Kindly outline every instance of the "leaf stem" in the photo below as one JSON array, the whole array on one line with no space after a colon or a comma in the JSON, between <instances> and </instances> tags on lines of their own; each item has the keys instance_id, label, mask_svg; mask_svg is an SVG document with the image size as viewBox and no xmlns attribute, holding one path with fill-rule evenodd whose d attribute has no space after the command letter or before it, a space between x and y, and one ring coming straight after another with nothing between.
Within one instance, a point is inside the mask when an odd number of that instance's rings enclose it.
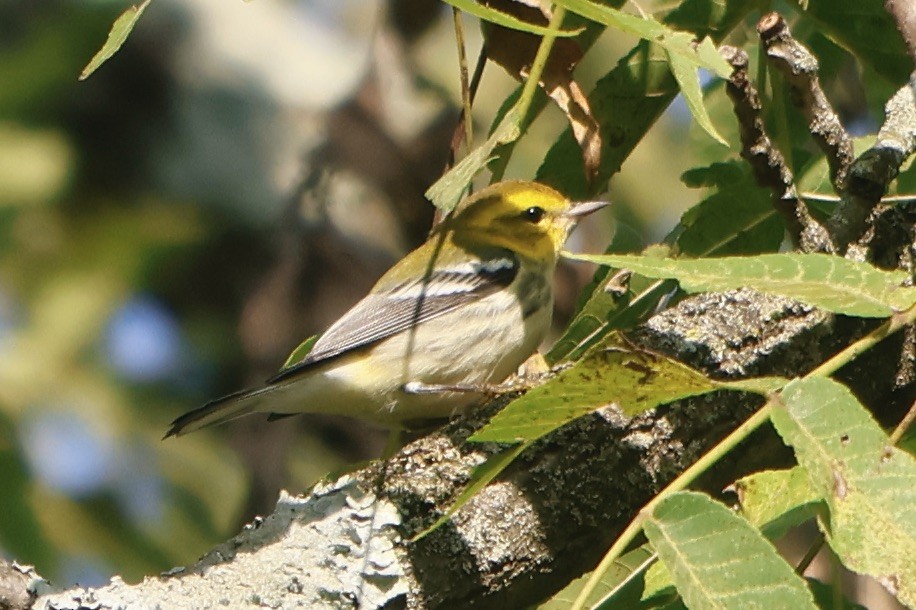
<instances>
[{"instance_id":1,"label":"leaf stem","mask_svg":"<svg viewBox=\"0 0 916 610\"><path fill-rule=\"evenodd\" d=\"M914 402L906 414L889 437L889 440L892 445L896 445L899 442L906 432L916 419L916 402Z\"/></svg>"},{"instance_id":2,"label":"leaf stem","mask_svg":"<svg viewBox=\"0 0 916 610\"><path fill-rule=\"evenodd\" d=\"M528 115L533 101L534 95L546 66L556 38L556 34L548 34L543 37L531 65L531 69L522 90L517 106L519 113L519 126L523 131L530 119ZM549 22L548 27L551 32L559 31L566 14L566 9L559 6L553 6L554 11Z\"/></svg>"},{"instance_id":3,"label":"leaf stem","mask_svg":"<svg viewBox=\"0 0 916 610\"><path fill-rule=\"evenodd\" d=\"M796 574L803 577L805 572L820 552L825 542L824 535L819 533L816 539L799 562L795 569Z\"/></svg>"},{"instance_id":4,"label":"leaf stem","mask_svg":"<svg viewBox=\"0 0 916 610\"><path fill-rule=\"evenodd\" d=\"M452 8L458 58L462 100L465 145L467 151L470 152L473 142L473 123L471 113L471 93L468 75L468 67L461 12L458 8L453 6ZM454 149L453 154L458 152Z\"/></svg>"},{"instance_id":5,"label":"leaf stem","mask_svg":"<svg viewBox=\"0 0 916 610\"><path fill-rule=\"evenodd\" d=\"M805 377L818 376L826 376L835 372L884 339L900 330L904 327L916 321L916 305L905 311L894 314L880 326L829 359L810 372Z\"/></svg>"},{"instance_id":6,"label":"leaf stem","mask_svg":"<svg viewBox=\"0 0 916 610\"><path fill-rule=\"evenodd\" d=\"M583 610L586 602L604 574L641 531L644 520L660 502L675 492L683 490L712 465L754 431L769 420L772 404L768 402L724 439L696 461L644 506L614 543L595 570L572 605L571 610Z\"/></svg>"},{"instance_id":7,"label":"leaf stem","mask_svg":"<svg viewBox=\"0 0 916 610\"><path fill-rule=\"evenodd\" d=\"M518 114L517 124L521 136L526 130L533 117L534 97L550 56L556 38L556 34L548 34L543 36L537 50L518 100L514 107ZM502 179L510 157L514 149L515 141L501 146L502 152L491 167L492 173L491 182L496 182ZM555 5L548 26L549 32L559 32L566 14L566 9Z\"/></svg>"},{"instance_id":8,"label":"leaf stem","mask_svg":"<svg viewBox=\"0 0 916 610\"><path fill-rule=\"evenodd\" d=\"M721 441L714 446L664 488L643 507L621 534L598 565L572 605L571 610L581 610L604 574L641 531L643 522L660 502L677 491L681 491L691 484L711 466L761 426L768 421L773 410L779 403L779 395L773 395L763 406ZM884 339L916 321L916 305L907 310L893 315L880 326L842 350L808 373L805 377L829 376Z\"/></svg>"}]
</instances>

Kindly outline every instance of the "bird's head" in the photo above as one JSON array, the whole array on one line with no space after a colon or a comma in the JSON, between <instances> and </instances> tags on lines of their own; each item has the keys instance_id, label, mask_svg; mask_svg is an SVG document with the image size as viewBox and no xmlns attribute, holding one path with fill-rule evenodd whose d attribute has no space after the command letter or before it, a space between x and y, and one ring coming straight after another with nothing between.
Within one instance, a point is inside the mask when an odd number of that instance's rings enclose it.
<instances>
[{"instance_id":1,"label":"bird's head","mask_svg":"<svg viewBox=\"0 0 916 610\"><path fill-rule=\"evenodd\" d=\"M554 189L538 183L521 181L507 181L494 184L478 192L461 203L452 217L445 222L443 228L452 231L457 244L484 244L506 248L525 258L547 264L554 263L563 245L579 218L606 206L610 202L602 201L572 202Z\"/></svg>"}]
</instances>

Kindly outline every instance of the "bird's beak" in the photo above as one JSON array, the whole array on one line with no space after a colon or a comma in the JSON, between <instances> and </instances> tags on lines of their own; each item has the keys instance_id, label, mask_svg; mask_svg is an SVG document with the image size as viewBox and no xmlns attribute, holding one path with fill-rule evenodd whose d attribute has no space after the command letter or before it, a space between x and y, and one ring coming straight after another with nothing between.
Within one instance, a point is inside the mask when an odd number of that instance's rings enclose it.
<instances>
[{"instance_id":1,"label":"bird's beak","mask_svg":"<svg viewBox=\"0 0 916 610\"><path fill-rule=\"evenodd\" d=\"M600 200L596 201L575 202L570 208L565 211L563 215L572 219L577 219L590 214L609 205L612 202Z\"/></svg>"}]
</instances>

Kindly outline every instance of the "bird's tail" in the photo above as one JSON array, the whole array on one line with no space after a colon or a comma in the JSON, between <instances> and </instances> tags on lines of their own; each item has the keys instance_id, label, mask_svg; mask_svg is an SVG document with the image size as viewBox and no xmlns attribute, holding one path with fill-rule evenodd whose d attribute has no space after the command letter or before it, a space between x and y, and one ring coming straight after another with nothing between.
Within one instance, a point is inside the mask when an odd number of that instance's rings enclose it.
<instances>
[{"instance_id":1,"label":"bird's tail","mask_svg":"<svg viewBox=\"0 0 916 610\"><path fill-rule=\"evenodd\" d=\"M181 435L213 425L220 424L245 415L256 412L258 403L268 394L280 388L276 385L253 390L246 390L234 393L212 401L175 419L172 423L164 438Z\"/></svg>"}]
</instances>

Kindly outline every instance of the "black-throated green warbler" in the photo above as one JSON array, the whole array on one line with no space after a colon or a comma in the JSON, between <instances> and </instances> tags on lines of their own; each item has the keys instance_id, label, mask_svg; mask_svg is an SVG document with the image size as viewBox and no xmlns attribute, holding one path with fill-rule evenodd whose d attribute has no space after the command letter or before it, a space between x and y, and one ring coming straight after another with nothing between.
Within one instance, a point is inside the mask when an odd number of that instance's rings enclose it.
<instances>
[{"instance_id":1,"label":"black-throated green warbler","mask_svg":"<svg viewBox=\"0 0 916 610\"><path fill-rule=\"evenodd\" d=\"M446 417L482 398L478 389L504 381L536 350L550 328L553 305L552 276L560 250L579 217L603 207L606 201L573 203L549 187L529 182L504 182L490 186L461 203L455 213L438 226L427 241L391 268L362 299L325 332L304 358L285 367L262 388L227 396L175 419L166 436L178 435L257 411L278 415L310 412L348 415L394 428Z\"/></svg>"}]
</instances>

